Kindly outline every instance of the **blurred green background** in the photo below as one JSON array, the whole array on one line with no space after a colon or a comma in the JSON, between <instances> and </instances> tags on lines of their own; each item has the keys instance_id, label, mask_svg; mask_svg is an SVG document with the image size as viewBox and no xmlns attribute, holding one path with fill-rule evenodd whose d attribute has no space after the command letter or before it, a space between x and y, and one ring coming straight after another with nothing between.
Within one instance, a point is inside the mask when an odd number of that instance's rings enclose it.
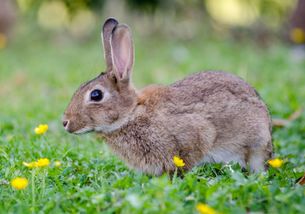
<instances>
[{"instance_id":1,"label":"blurred green background","mask_svg":"<svg viewBox=\"0 0 305 214\"><path fill-rule=\"evenodd\" d=\"M303 112L299 118L283 128L275 128L273 134L275 156L284 159L287 163L283 169L269 171L267 175L253 175L249 177L238 170L233 171L226 166L210 165L196 169L188 174L184 180L178 179L173 185L168 177L152 178L130 170L119 160L93 135L76 136L67 134L62 128L61 117L73 93L80 84L98 75L104 68L104 61L100 36L101 26L107 17L112 16L131 27L134 38L136 56L133 77L136 87L141 88L150 83L169 84L194 72L205 70L223 70L237 74L254 86L268 105L273 118L287 118L291 113L305 106L305 55L304 45L305 39L304 28L297 20L305 20L303 15L295 12L302 0L204 0L129 0L125 1L113 0L94 1L90 0L0 0L0 210L13 213L28 213L37 211L53 213L82 213L86 212L131 213L196 213L195 204L203 201L223 213L247 213L252 211L267 213L297 213L305 210L304 189L295 185L295 181L305 170L305 116ZM30 179L30 171L22 165L23 160L28 162L44 157L62 162L62 168L49 170L47 174L46 189L42 191L40 187L41 180L38 175L36 205L32 207L31 190L32 182L24 192L14 191L9 184L10 180L18 175ZM47 134L41 137L35 136L33 129L40 123L46 123L50 126Z\"/></svg>"},{"instance_id":2,"label":"blurred green background","mask_svg":"<svg viewBox=\"0 0 305 214\"><path fill-rule=\"evenodd\" d=\"M132 24L138 34L143 35L161 34L180 39L191 39L204 30L209 31L208 35L219 34L226 35L229 33L238 38L245 37L251 37L260 42L266 42L273 32L277 36L283 36L288 35L287 28L291 14L297 6L297 0L286 1L278 0L179 0L128 0L124 1L114 0L42 0L38 1L32 0L17 0L15 1L1 0L2 8L10 16L7 20L12 25L13 20L17 20L18 30L17 34L26 30L29 26L23 26L22 30L19 25L26 25L30 24L35 29L28 29L53 34L63 34L77 38L87 38L91 36L93 31L97 29L96 26L101 24L105 17L113 16ZM303 42L304 38L299 38L299 42Z\"/></svg>"}]
</instances>

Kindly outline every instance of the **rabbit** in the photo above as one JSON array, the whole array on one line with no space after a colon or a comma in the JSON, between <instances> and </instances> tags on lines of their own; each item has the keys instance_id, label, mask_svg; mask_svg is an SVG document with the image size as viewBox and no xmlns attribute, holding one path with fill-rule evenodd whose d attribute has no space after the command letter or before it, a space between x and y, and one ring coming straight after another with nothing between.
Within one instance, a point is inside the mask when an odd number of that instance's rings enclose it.
<instances>
[{"instance_id":1,"label":"rabbit","mask_svg":"<svg viewBox=\"0 0 305 214\"><path fill-rule=\"evenodd\" d=\"M106 66L106 70L93 79L81 85L74 94L63 116L63 125L66 131L76 134L95 132L103 138L114 153L118 156L131 168L143 173L156 176L166 173L172 173L177 170L172 157L177 156L184 160L185 165L182 170L187 171L198 165L210 162L225 163L238 163L244 168L249 167L252 172L258 172L266 170L266 161L272 156L271 119L267 108L255 89L240 78L234 75L220 71L209 71L195 73L168 86L160 85L151 85L139 90L135 89L131 80L134 57L134 52L132 35L129 27L113 18L108 18L103 25L102 36Z\"/></svg>"}]
</instances>

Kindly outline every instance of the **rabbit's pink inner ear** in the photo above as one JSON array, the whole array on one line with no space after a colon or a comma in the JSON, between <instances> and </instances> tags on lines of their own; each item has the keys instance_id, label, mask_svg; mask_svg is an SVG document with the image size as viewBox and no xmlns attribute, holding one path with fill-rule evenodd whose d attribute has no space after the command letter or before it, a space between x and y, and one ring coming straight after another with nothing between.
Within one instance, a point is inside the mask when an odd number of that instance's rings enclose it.
<instances>
[{"instance_id":1,"label":"rabbit's pink inner ear","mask_svg":"<svg viewBox=\"0 0 305 214\"><path fill-rule=\"evenodd\" d=\"M112 61L111 46L110 41L113 30L118 24L118 22L116 19L112 18L108 18L105 22L103 26L101 35L104 48L104 54L107 70L111 70L112 68Z\"/></svg>"},{"instance_id":2,"label":"rabbit's pink inner ear","mask_svg":"<svg viewBox=\"0 0 305 214\"><path fill-rule=\"evenodd\" d=\"M132 36L130 31L127 25L118 25L114 30L112 35L111 42L112 53L113 67L114 71L119 78L120 79L129 79L133 64L133 55L134 55L133 51L133 47Z\"/></svg>"}]
</instances>

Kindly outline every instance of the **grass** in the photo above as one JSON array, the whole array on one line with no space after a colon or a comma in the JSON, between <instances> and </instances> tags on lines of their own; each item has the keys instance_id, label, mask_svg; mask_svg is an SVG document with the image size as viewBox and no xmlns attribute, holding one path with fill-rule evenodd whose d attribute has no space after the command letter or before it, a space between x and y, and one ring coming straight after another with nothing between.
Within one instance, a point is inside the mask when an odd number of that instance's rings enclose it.
<instances>
[{"instance_id":1,"label":"grass","mask_svg":"<svg viewBox=\"0 0 305 214\"><path fill-rule=\"evenodd\" d=\"M108 150L107 146L93 135L73 136L65 132L62 127L61 116L72 94L79 84L93 77L103 70L103 60L98 36L86 43L61 39L53 40L46 39L33 33L25 37L17 37L9 47L0 51L0 213L134 213L196 213L196 204L205 203L221 213L244 213L253 212L276 213L299 213L305 210L305 188L294 183L305 172L305 114L285 128L273 130L275 156L285 160L284 166L278 169L270 168L266 173L252 174L245 173L236 165L209 164L195 168L190 172L186 173L183 179L177 178L172 181L167 175L152 177L130 170ZM294 62L290 55L290 47L276 42L268 48L262 49L249 41L240 43L222 38L199 37L191 41L177 41L166 38L154 38L143 39L136 36L136 63L134 73L135 86L142 87L150 83L168 84L198 70L208 69L227 70L244 78L257 89L268 105L273 117L286 117L292 112L305 104L305 62ZM34 178L31 170L22 165L23 160L29 162L45 157L50 159L52 163L49 167L35 171ZM10 185L10 180L18 176L26 177L30 183L26 190L16 191ZM33 130L40 123L49 123L49 130L44 136L36 136ZM61 167L54 167L55 160L63 162ZM35 183L35 193L31 191Z\"/></svg>"}]
</instances>

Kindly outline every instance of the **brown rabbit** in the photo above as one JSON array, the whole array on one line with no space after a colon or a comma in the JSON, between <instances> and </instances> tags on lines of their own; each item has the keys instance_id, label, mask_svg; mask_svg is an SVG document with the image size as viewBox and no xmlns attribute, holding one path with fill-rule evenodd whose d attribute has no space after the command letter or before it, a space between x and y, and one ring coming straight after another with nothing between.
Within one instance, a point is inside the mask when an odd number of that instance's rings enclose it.
<instances>
[{"instance_id":1,"label":"brown rabbit","mask_svg":"<svg viewBox=\"0 0 305 214\"><path fill-rule=\"evenodd\" d=\"M267 108L254 89L241 79L231 74L215 71L201 72L193 74L169 86L152 85L140 90L136 90L131 83L131 75L134 58L132 36L128 26L124 24L119 24L114 18L109 18L103 25L103 41L107 68L105 72L81 86L75 93L64 114L63 126L70 133L79 134L93 131L103 136L112 150L131 167L148 174L159 175L165 172L171 173L176 169L172 158L179 155L185 162L184 170L188 170L195 166L205 162L237 162L243 167L249 166L252 171L256 172L264 169L265 162L272 154L271 127L271 122Z\"/></svg>"}]
</instances>

